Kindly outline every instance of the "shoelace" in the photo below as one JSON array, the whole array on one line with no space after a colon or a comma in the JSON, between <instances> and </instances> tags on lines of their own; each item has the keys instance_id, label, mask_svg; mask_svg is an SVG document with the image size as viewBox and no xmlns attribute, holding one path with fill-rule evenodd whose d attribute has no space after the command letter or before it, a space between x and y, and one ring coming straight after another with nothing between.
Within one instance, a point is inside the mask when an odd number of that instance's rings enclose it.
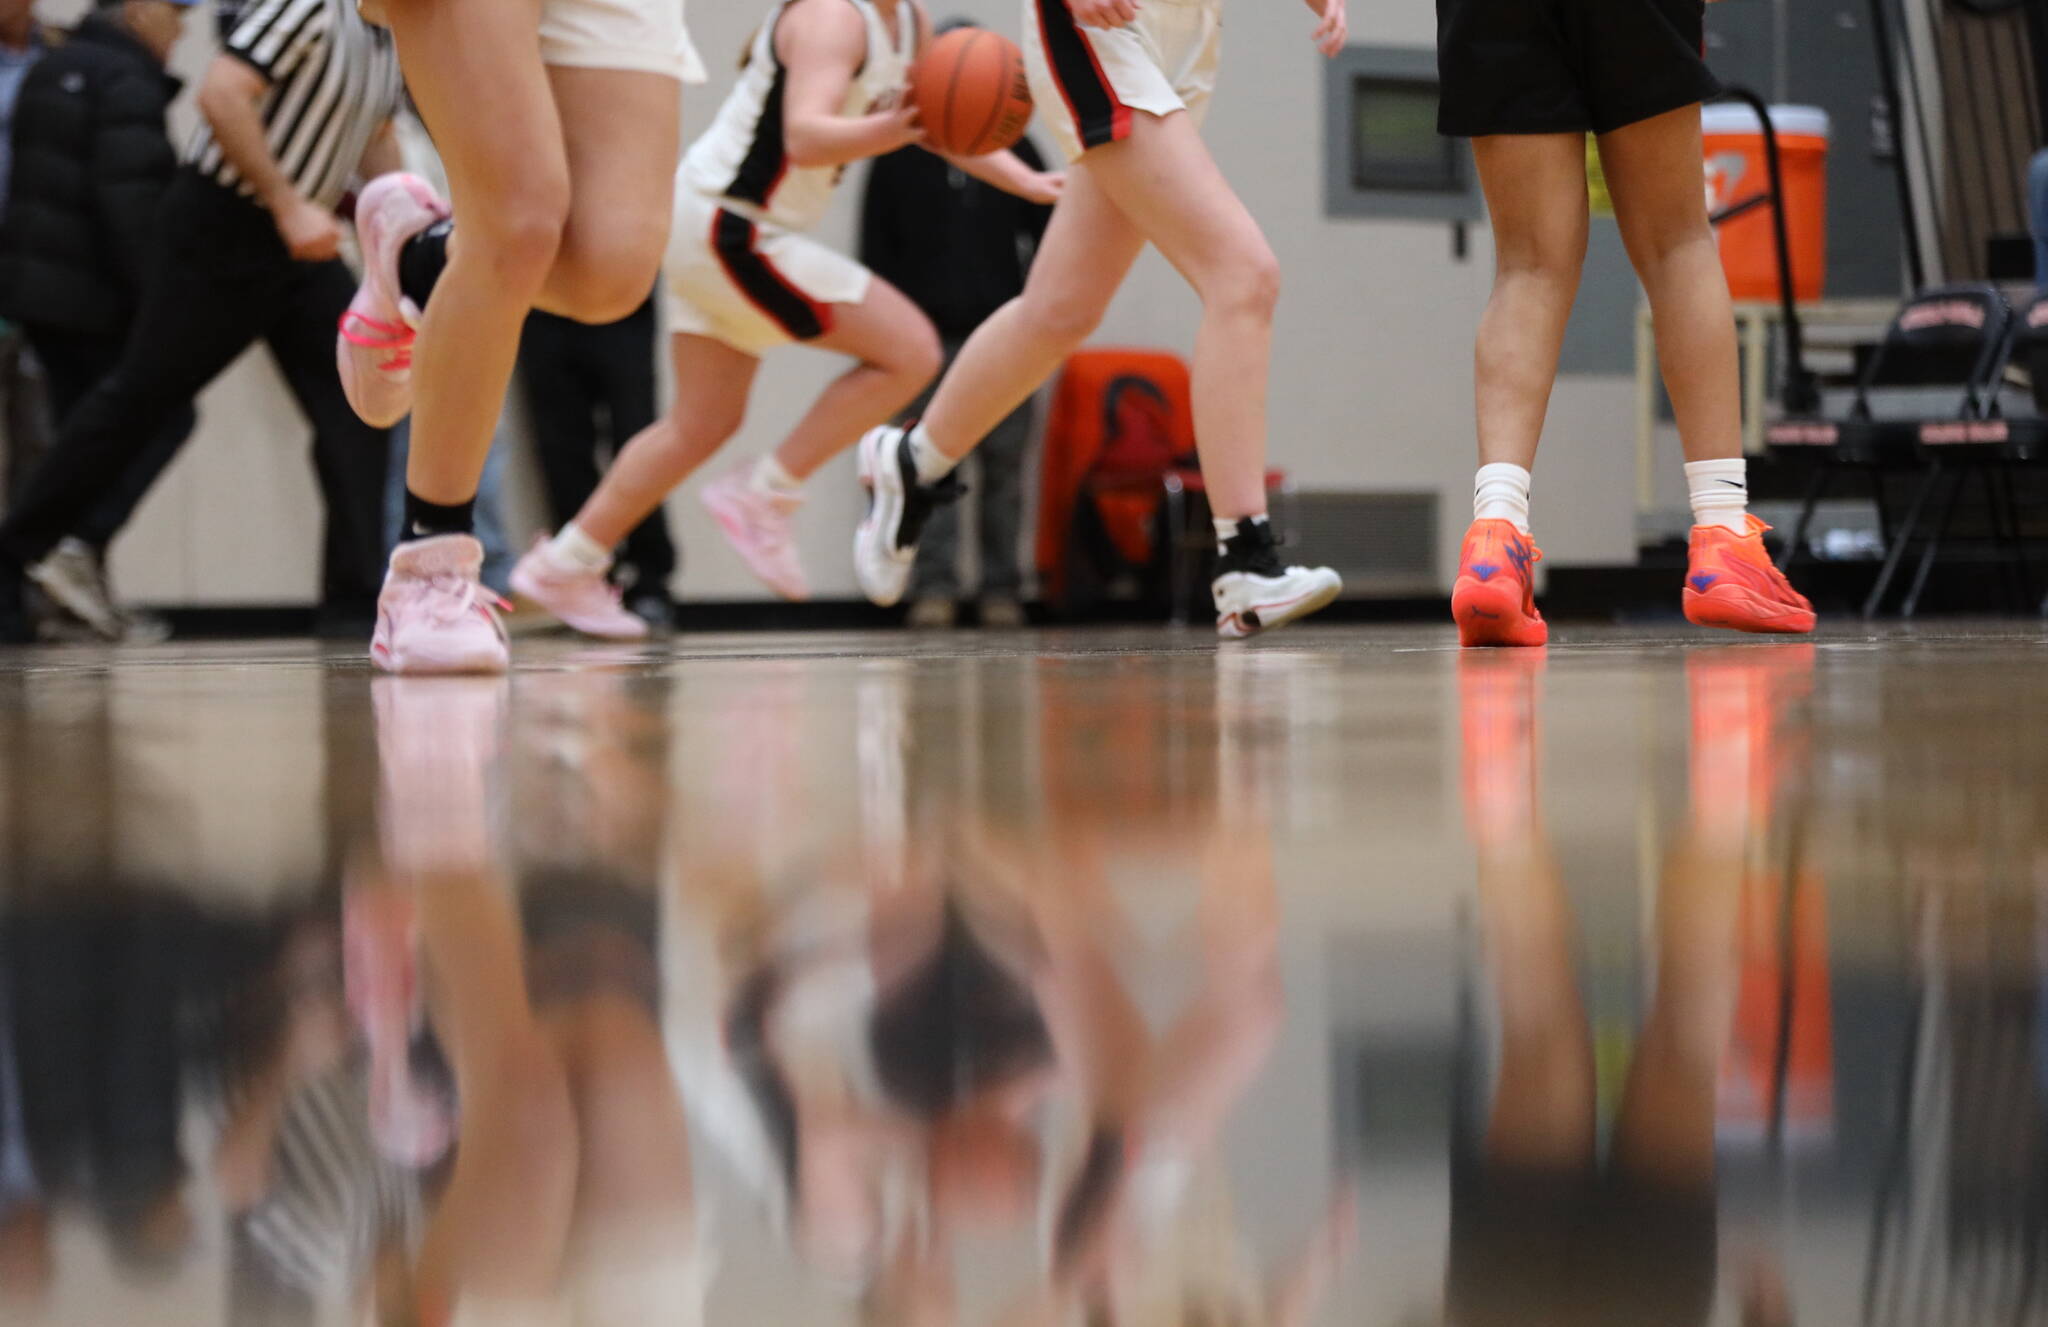
<instances>
[{"instance_id":1,"label":"shoelace","mask_svg":"<svg viewBox=\"0 0 2048 1327\"><path fill-rule=\"evenodd\" d=\"M436 595L431 611L439 622L453 623L473 612L482 612L489 618L494 612L511 612L512 604L477 581L464 576L450 574L432 577L424 583Z\"/></svg>"},{"instance_id":2,"label":"shoelace","mask_svg":"<svg viewBox=\"0 0 2048 1327\"><path fill-rule=\"evenodd\" d=\"M899 552L914 547L920 539L924 526L939 507L958 501L968 490L955 474L950 474L932 485L914 484L906 486L903 515L900 523L897 544Z\"/></svg>"},{"instance_id":3,"label":"shoelace","mask_svg":"<svg viewBox=\"0 0 2048 1327\"><path fill-rule=\"evenodd\" d=\"M373 350L388 350L393 353L377 366L386 371L409 369L412 365L415 334L410 327L372 318L352 310L344 313L339 324L340 336L351 345Z\"/></svg>"}]
</instances>

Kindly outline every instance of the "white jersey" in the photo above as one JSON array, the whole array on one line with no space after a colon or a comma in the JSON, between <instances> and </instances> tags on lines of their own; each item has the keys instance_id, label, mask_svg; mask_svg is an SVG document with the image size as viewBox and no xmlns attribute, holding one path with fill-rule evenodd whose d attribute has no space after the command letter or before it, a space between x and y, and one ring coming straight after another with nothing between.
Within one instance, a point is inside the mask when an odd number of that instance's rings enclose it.
<instances>
[{"instance_id":1,"label":"white jersey","mask_svg":"<svg viewBox=\"0 0 2048 1327\"><path fill-rule=\"evenodd\" d=\"M710 128L686 152L680 170L680 183L745 215L791 230L806 230L822 219L844 170L843 166L794 167L788 159L783 129L783 106L787 74L776 53L775 34L782 15L795 0L781 0L753 39L744 68ZM891 34L879 8L869 0L807 0L812 4L849 3L861 14L867 29L867 54L851 84L839 113L850 118L871 113L902 95L916 50L919 24L912 0L898 0L895 32Z\"/></svg>"}]
</instances>

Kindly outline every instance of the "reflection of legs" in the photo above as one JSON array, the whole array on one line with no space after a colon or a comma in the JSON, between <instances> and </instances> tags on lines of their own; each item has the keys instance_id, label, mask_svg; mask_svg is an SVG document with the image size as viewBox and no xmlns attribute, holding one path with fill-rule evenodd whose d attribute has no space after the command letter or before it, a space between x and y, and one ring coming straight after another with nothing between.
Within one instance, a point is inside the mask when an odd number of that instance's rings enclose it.
<instances>
[{"instance_id":1,"label":"reflection of legs","mask_svg":"<svg viewBox=\"0 0 2048 1327\"><path fill-rule=\"evenodd\" d=\"M423 1305L534 1299L551 1295L559 1282L577 1182L574 1111L562 1063L538 1025L528 1001L520 928L502 883L480 872L440 874L419 882L418 905L430 1019L453 1067L459 1104L459 1146L451 1178L426 1232L417 1274Z\"/></svg>"},{"instance_id":2,"label":"reflection of legs","mask_svg":"<svg viewBox=\"0 0 2048 1327\"><path fill-rule=\"evenodd\" d=\"M803 479L851 446L869 429L888 421L930 384L941 364L941 347L930 321L899 291L877 277L860 305L837 305L834 328L810 344L856 357L860 362L829 384L776 450L775 456L792 477Z\"/></svg>"},{"instance_id":3,"label":"reflection of legs","mask_svg":"<svg viewBox=\"0 0 2048 1327\"><path fill-rule=\"evenodd\" d=\"M1491 1160L1545 1168L1590 1165L1595 1141L1595 1081L1591 1038L1575 970L1571 908L1538 803L1536 705L1542 655L1520 653L1463 657L1460 670L1468 809L1478 860L1479 903L1500 1021L1501 1059L1484 1149Z\"/></svg>"}]
</instances>

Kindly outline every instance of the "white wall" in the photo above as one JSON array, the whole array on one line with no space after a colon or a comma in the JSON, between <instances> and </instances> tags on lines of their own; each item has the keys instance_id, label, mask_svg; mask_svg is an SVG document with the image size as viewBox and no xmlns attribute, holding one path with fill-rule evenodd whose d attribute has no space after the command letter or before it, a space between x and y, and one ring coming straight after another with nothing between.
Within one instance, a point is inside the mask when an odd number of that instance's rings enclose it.
<instances>
[{"instance_id":1,"label":"white wall","mask_svg":"<svg viewBox=\"0 0 2048 1327\"><path fill-rule=\"evenodd\" d=\"M1217 157L1267 230L1288 274L1276 338L1271 408L1274 459L1310 488L1437 488L1444 498L1440 570L1453 562L1471 472L1470 339L1489 284L1491 257L1483 227L1475 228L1470 259L1456 262L1443 224L1327 220L1322 208L1322 65L1308 41L1311 16L1286 0L1233 0L1225 73L1208 129ZM309 434L260 349L204 394L201 431L116 549L115 575L127 595L170 603L308 602L315 593L319 507L307 460ZM1547 551L1555 562L1628 561L1633 555L1631 384L1623 378L1569 378L1559 386L1541 483ZM1101 333L1104 340L1190 348L1198 305L1164 261L1148 254L1118 298ZM804 554L821 598L855 596L845 547L860 504L847 460L821 475L804 520ZM760 376L753 416L730 455L750 458L767 449L839 365L828 355L793 350L771 357ZM671 519L685 545L684 597L717 600L758 598L760 591L702 519L691 489L671 503ZM695 4L691 26L714 74L711 85L690 92L685 111L690 130L707 123L761 6ZM1431 0L1380 0L1353 8L1354 38L1362 43L1431 45L1435 32ZM1015 35L1021 15L1012 0L937 0L939 16L961 11ZM821 233L831 244L852 245L858 175ZM177 64L189 77L202 68L213 24L202 10ZM520 530L538 526L529 466L515 486ZM77 1L45 0L55 15Z\"/></svg>"}]
</instances>

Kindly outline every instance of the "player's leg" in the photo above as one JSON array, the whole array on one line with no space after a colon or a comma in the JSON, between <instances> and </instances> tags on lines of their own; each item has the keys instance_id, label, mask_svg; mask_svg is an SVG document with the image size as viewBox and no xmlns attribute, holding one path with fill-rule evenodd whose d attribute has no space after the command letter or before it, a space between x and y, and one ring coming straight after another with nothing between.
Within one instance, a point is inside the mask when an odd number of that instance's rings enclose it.
<instances>
[{"instance_id":1,"label":"player's leg","mask_svg":"<svg viewBox=\"0 0 2048 1327\"><path fill-rule=\"evenodd\" d=\"M827 387L771 456L721 478L705 488L702 501L732 545L756 575L785 599L804 600L810 592L793 537L792 522L803 501L802 484L829 460L853 446L865 432L890 420L931 383L943 360L939 338L929 319L896 288L796 236L778 241L788 272L800 273L810 266L824 279L835 270L861 292L858 299L830 304L827 325L804 343L849 355L858 362Z\"/></svg>"},{"instance_id":2,"label":"player's leg","mask_svg":"<svg viewBox=\"0 0 2048 1327\"><path fill-rule=\"evenodd\" d=\"M1532 565L1540 555L1530 537L1529 474L1540 441L1566 329L1582 270L1589 224L1584 135L1580 133L1495 134L1474 139L1473 148L1492 221L1497 263L1493 291L1480 325L1475 354L1475 392L1480 467L1475 480L1474 519L1463 545L1453 593L1453 611L1464 644L1535 646L1547 642L1548 629L1534 603Z\"/></svg>"},{"instance_id":3,"label":"player's leg","mask_svg":"<svg viewBox=\"0 0 2048 1327\"><path fill-rule=\"evenodd\" d=\"M646 301L654 287L670 231L674 172L680 152L682 82L673 75L633 69L550 66L547 71L559 112L568 168L568 208L559 248L537 303L545 310L591 324L607 324L628 317Z\"/></svg>"},{"instance_id":4,"label":"player's leg","mask_svg":"<svg viewBox=\"0 0 2048 1327\"><path fill-rule=\"evenodd\" d=\"M1066 190L1055 209L1021 295L1007 303L974 332L946 372L921 420L913 429L876 428L860 441L861 472L875 499L856 539L856 566L863 590L878 604L895 604L908 585L924 523L951 491L939 485L982 438L1035 392L1094 329L1145 243L1144 237L1102 190L1084 162L1070 170Z\"/></svg>"},{"instance_id":5,"label":"player's leg","mask_svg":"<svg viewBox=\"0 0 2048 1327\"><path fill-rule=\"evenodd\" d=\"M1209 153L1191 113L1162 115L1136 114L1127 138L1091 151L1087 168L1113 203L1192 285L1204 305L1192 363L1194 424L1220 553L1213 589L1221 634L1237 637L1282 624L1323 608L1341 592L1341 580L1329 569L1282 565L1266 511L1267 396L1273 317L1280 284L1278 263L1262 232Z\"/></svg>"},{"instance_id":6,"label":"player's leg","mask_svg":"<svg viewBox=\"0 0 2048 1327\"><path fill-rule=\"evenodd\" d=\"M391 176L370 185L357 214L366 267L365 289L352 308L357 328L386 329L408 343L397 294L423 310L417 343L392 352L388 365L410 358L403 384L414 417L407 467L404 529L382 592L372 658L381 668L402 672L501 671L508 665L504 636L479 582L483 552L473 533L476 494L515 363L521 329L555 262L569 208L569 165L553 91L534 40L541 16L539 0L392 0L387 10L411 91L447 166L454 205L464 218L459 235L431 223L440 207L419 182ZM349 328L344 329L343 372L350 377ZM354 364L356 380L377 380Z\"/></svg>"},{"instance_id":7,"label":"player's leg","mask_svg":"<svg viewBox=\"0 0 2048 1327\"><path fill-rule=\"evenodd\" d=\"M1695 522L1685 600L1687 616L1696 623L1762 632L1805 632L1814 626L1812 606L1787 583L1762 545L1763 524L1748 514L1737 343L1730 297L1701 187L1702 146L1699 109L1690 106L1604 134L1599 141L1622 235L1652 308L1662 372L1681 437Z\"/></svg>"},{"instance_id":8,"label":"player's leg","mask_svg":"<svg viewBox=\"0 0 2048 1327\"><path fill-rule=\"evenodd\" d=\"M660 508L662 502L740 428L759 358L706 336L679 332L670 338L676 392L669 412L625 445L583 509L551 540L544 541L522 559L512 578L515 589L579 630L610 638L634 639L646 634L647 624L624 610L606 577L615 549L634 528Z\"/></svg>"}]
</instances>

